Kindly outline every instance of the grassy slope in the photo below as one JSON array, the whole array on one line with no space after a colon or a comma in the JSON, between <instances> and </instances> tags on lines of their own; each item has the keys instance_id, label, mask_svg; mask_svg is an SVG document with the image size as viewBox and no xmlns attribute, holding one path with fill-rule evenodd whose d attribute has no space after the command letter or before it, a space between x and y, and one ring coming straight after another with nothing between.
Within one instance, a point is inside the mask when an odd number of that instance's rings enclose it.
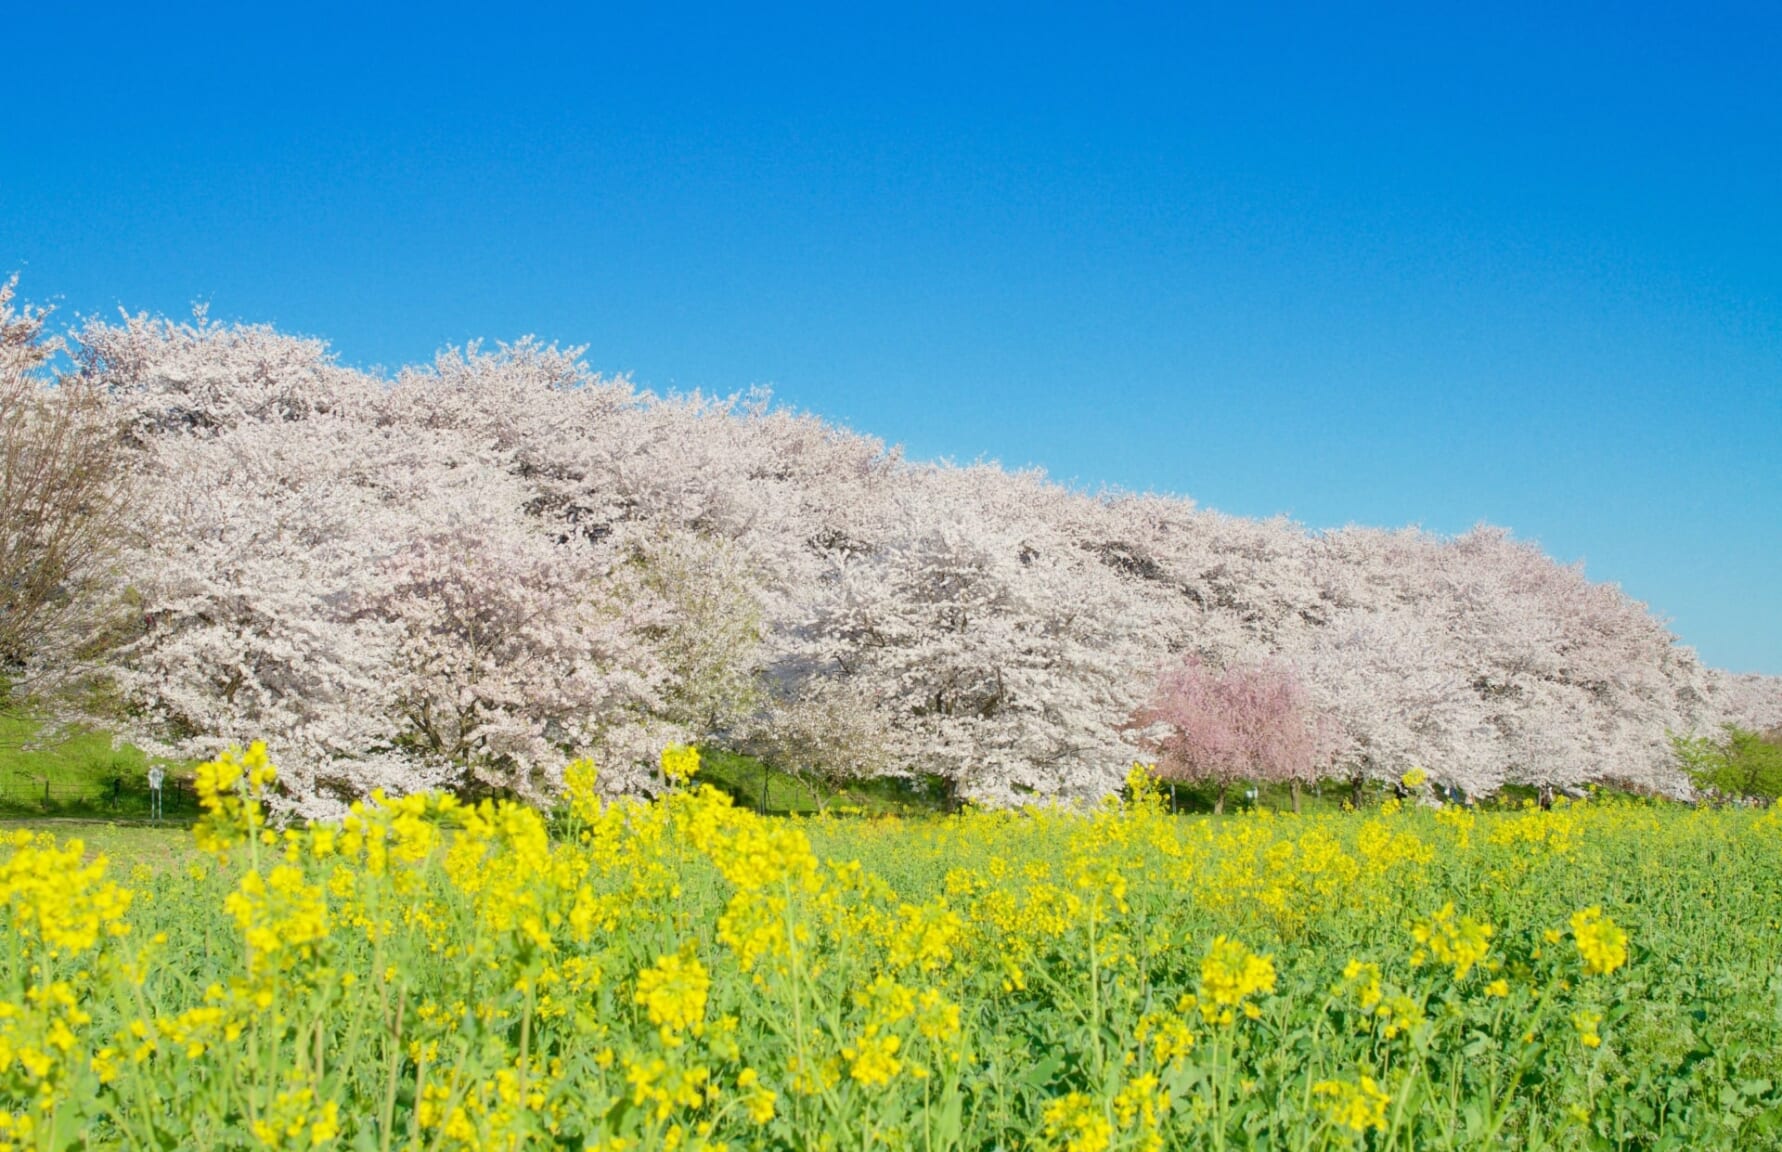
<instances>
[{"instance_id":1,"label":"grassy slope","mask_svg":"<svg viewBox=\"0 0 1782 1152\"><path fill-rule=\"evenodd\" d=\"M117 819L146 818L149 812L146 774L151 760L140 750L130 746L114 747L109 733L84 731L63 739L43 739L40 725L32 719L0 712L0 818L54 816ZM163 796L166 815L190 817L191 797L179 794L170 783ZM169 766L170 779L179 769Z\"/></svg>"}]
</instances>

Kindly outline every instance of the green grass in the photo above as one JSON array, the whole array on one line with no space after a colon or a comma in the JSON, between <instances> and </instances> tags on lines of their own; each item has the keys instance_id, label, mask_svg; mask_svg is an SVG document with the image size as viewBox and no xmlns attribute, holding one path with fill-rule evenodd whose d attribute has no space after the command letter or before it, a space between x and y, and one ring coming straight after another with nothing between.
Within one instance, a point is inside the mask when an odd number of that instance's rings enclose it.
<instances>
[{"instance_id":1,"label":"green grass","mask_svg":"<svg viewBox=\"0 0 1782 1152\"><path fill-rule=\"evenodd\" d=\"M146 774L150 760L141 750L127 746L114 748L110 735L89 730L64 739L43 739L43 726L29 717L0 713L0 830L30 829L84 842L88 856L108 856L115 874L126 875L139 864L158 872L182 863L193 854L189 826L196 813L190 795L177 793L171 785L178 768L169 767L169 784L164 791L164 822L150 823Z\"/></svg>"},{"instance_id":2,"label":"green grass","mask_svg":"<svg viewBox=\"0 0 1782 1152\"><path fill-rule=\"evenodd\" d=\"M147 818L150 810L146 775L151 759L139 749L130 746L114 747L110 734L91 730L58 737L46 737L43 726L32 717L0 712L0 817L71 817L126 820ZM176 786L184 766L167 765L168 781L163 794L165 817L188 822L197 813L189 790L183 792Z\"/></svg>"},{"instance_id":3,"label":"green grass","mask_svg":"<svg viewBox=\"0 0 1782 1152\"><path fill-rule=\"evenodd\" d=\"M876 816L888 815L911 816L935 814L943 810L943 793L919 780L884 778L855 781L834 793L820 796L798 778L774 768L756 758L722 750L701 750L699 780L729 794L737 805L771 815L808 815L825 808L833 814Z\"/></svg>"},{"instance_id":4,"label":"green grass","mask_svg":"<svg viewBox=\"0 0 1782 1152\"><path fill-rule=\"evenodd\" d=\"M0 831L9 832L20 829L52 833L61 841L81 840L88 858L104 855L111 864L111 874L128 878L135 867L144 866L158 873L182 865L197 855L189 827L184 824L123 823L100 820L37 817L31 819L0 819Z\"/></svg>"}]
</instances>

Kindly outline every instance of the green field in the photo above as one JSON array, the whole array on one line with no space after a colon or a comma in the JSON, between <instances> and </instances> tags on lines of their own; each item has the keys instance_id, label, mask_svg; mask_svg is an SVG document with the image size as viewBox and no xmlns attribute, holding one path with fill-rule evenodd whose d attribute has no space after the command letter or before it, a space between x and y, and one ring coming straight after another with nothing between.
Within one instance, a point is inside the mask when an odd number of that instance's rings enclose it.
<instances>
[{"instance_id":1,"label":"green field","mask_svg":"<svg viewBox=\"0 0 1782 1152\"><path fill-rule=\"evenodd\" d=\"M1008 1149L1619 1149L1782 1149L1782 815L1620 800L1474 813L1386 803L1360 813L1177 815L1141 777L1125 802L1093 811L967 812L949 816L762 818L719 789L684 785L656 803L602 803L579 771L561 812L417 796L370 807L344 825L270 831L248 798L270 772L253 760L200 768L217 804L192 832L83 825L80 849L16 832L1 874L14 945L0 967L0 1123L30 1147L401 1149Z\"/></svg>"}]
</instances>

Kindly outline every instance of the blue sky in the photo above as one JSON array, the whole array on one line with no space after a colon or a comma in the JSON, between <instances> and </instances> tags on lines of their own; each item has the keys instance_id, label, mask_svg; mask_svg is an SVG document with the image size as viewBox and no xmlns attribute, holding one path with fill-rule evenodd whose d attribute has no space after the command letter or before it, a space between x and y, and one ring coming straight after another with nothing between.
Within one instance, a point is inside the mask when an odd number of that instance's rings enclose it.
<instances>
[{"instance_id":1,"label":"blue sky","mask_svg":"<svg viewBox=\"0 0 1782 1152\"><path fill-rule=\"evenodd\" d=\"M588 346L589 364L659 390L771 385L780 398L933 456L1040 465L1070 483L1178 492L1233 514L1288 514L1312 526L1418 523L1444 533L1499 522L1648 602L1713 664L1782 674L1782 27L1774 6L1529 5L1034 7L595 8L64 4L22 5L6 16L6 112L0 115L0 265L69 317L128 309L260 320L329 338L347 363L396 366L473 337L540 336Z\"/></svg>"}]
</instances>

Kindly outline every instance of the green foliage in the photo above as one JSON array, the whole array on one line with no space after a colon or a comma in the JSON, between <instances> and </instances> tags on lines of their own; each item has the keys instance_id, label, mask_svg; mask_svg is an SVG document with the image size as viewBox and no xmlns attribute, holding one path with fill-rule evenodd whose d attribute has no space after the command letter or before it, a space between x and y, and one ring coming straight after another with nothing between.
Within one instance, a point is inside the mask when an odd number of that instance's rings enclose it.
<instances>
[{"instance_id":1,"label":"green foliage","mask_svg":"<svg viewBox=\"0 0 1782 1152\"><path fill-rule=\"evenodd\" d=\"M1764 734L1729 726L1720 737L1673 738L1680 764L1697 788L1725 797L1773 801L1782 797L1782 735Z\"/></svg>"}]
</instances>

